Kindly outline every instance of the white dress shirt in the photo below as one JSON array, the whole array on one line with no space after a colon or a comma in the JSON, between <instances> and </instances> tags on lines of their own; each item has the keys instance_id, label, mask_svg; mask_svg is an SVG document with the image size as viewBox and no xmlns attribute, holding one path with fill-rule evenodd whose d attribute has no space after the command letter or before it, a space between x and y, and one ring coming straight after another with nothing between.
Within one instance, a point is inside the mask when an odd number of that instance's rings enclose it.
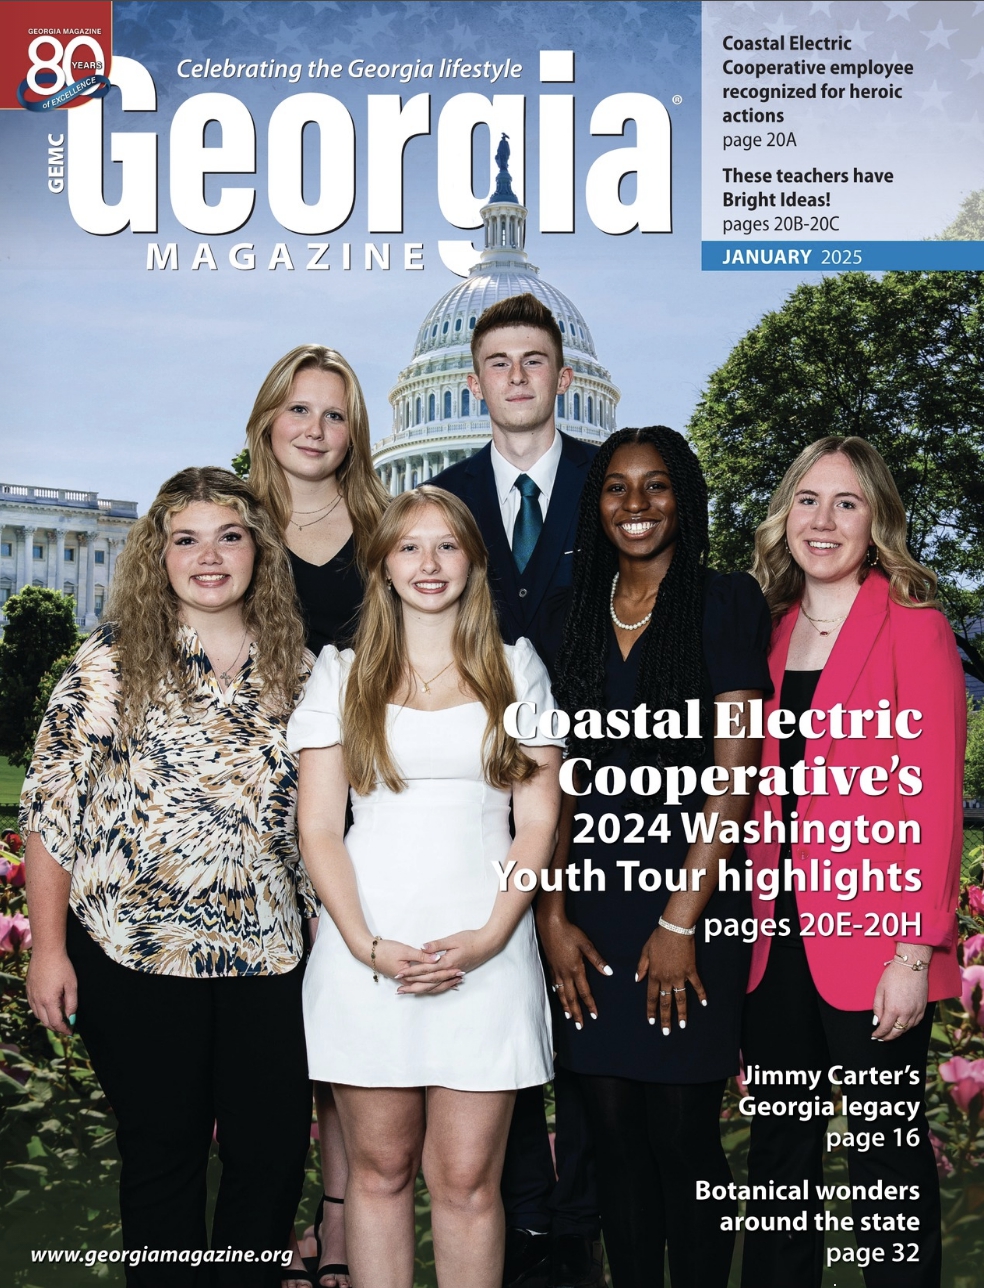
<instances>
[{"instance_id":1,"label":"white dress shirt","mask_svg":"<svg viewBox=\"0 0 984 1288\"><path fill-rule=\"evenodd\" d=\"M491 459L496 489L504 531L511 547L514 527L520 508L521 496L515 485L520 475L524 473L536 483L540 490L538 498L543 518L546 516L562 453L562 438L556 430L550 447L534 464L524 470L518 468L504 458L498 451L493 440L491 447Z\"/></svg>"}]
</instances>

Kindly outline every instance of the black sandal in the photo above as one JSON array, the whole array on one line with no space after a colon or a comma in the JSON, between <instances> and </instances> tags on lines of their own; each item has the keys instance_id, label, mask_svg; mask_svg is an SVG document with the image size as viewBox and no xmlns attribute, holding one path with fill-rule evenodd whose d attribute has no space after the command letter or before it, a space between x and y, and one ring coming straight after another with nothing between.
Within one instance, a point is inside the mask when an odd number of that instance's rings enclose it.
<instances>
[{"instance_id":1,"label":"black sandal","mask_svg":"<svg viewBox=\"0 0 984 1288\"><path fill-rule=\"evenodd\" d=\"M322 1243L320 1235L324 1212L324 1203L344 1204L344 1199L323 1194L317 1207L315 1222L315 1235L317 1251L318 1268L314 1277L315 1288L323 1288L322 1281L323 1277L331 1275L337 1278L343 1276L350 1278L349 1266L344 1263L331 1263L321 1264Z\"/></svg>"}]
</instances>

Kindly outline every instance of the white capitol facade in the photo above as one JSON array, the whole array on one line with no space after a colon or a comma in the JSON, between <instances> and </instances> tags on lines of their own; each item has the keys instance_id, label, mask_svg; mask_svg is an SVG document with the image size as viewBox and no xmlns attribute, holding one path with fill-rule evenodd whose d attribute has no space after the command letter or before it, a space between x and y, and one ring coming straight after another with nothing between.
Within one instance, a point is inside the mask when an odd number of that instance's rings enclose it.
<instances>
[{"instance_id":1,"label":"white capitol facade","mask_svg":"<svg viewBox=\"0 0 984 1288\"><path fill-rule=\"evenodd\" d=\"M27 585L52 588L75 597L78 626L92 629L101 617L118 555L137 517L137 502L101 498L96 492L6 483L0 483L0 628L7 622L3 606L8 598Z\"/></svg>"},{"instance_id":2,"label":"white capitol facade","mask_svg":"<svg viewBox=\"0 0 984 1288\"><path fill-rule=\"evenodd\" d=\"M465 377L473 370L470 348L471 333L482 311L503 298L530 291L551 310L563 334L565 362L575 371L569 391L558 397L556 425L571 436L597 444L616 429L616 408L620 395L607 369L598 361L592 336L581 313L565 295L539 277L539 269L530 263L525 248L527 210L514 196L507 170L502 168L495 193L481 212L485 229L485 248L465 281L455 286L434 305L420 326L411 363L401 372L389 398L393 411L393 432L373 445L373 461L378 474L392 496L425 482L448 466L481 450L492 434L485 404L470 395Z\"/></svg>"}]
</instances>

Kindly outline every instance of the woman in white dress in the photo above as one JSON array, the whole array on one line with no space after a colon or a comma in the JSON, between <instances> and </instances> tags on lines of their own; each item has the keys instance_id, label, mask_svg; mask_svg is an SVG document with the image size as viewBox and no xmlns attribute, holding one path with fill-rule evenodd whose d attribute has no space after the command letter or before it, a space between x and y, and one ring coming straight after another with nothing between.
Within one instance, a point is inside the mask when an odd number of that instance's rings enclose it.
<instances>
[{"instance_id":1,"label":"woman in white dress","mask_svg":"<svg viewBox=\"0 0 984 1288\"><path fill-rule=\"evenodd\" d=\"M549 866L559 810L559 741L535 738L521 746L503 731L504 708L514 699L552 706L547 672L525 639L511 647L501 643L486 578L487 553L468 508L447 492L425 485L394 500L370 544L365 598L354 650L324 649L288 731L289 746L301 753L298 815L301 851L325 908L305 982L305 1015L310 1075L333 1084L350 1166L346 1203L346 1231L355 1288L412 1288L414 1254L413 1185L421 1165L430 1194L437 1280L454 1288L497 1288L501 1283L504 1232L499 1182L515 1090L545 1082L552 1074L548 1008L527 893L499 874ZM344 835L345 808L350 785L354 823Z\"/></svg>"}]
</instances>

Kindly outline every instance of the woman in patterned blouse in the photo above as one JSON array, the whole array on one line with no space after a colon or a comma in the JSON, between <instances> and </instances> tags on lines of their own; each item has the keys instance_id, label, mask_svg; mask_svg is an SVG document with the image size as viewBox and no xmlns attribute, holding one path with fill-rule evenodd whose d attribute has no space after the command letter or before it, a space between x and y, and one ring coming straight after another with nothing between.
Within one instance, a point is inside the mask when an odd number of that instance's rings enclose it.
<instances>
[{"instance_id":1,"label":"woman in patterned blouse","mask_svg":"<svg viewBox=\"0 0 984 1288\"><path fill-rule=\"evenodd\" d=\"M211 1246L229 1258L207 1282L238 1288L277 1282L280 1264L259 1261L284 1247L299 1197L309 1137L310 1106L300 1002L303 914L315 915L316 899L299 859L295 838L296 765L285 743L286 719L309 667L286 556L274 523L245 483L222 469L187 469L168 481L130 535L117 569L108 624L90 635L57 685L46 713L21 802L34 950L26 989L34 1015L58 1033L80 1032L117 1118L122 1169L120 1197L128 1284L172 1288L204 1282L206 1254L206 1164L215 1128L223 1165ZM180 1260L156 1259L156 1249L182 1254ZM254 1264L239 1259L239 1250L253 1250Z\"/></svg>"}]
</instances>

